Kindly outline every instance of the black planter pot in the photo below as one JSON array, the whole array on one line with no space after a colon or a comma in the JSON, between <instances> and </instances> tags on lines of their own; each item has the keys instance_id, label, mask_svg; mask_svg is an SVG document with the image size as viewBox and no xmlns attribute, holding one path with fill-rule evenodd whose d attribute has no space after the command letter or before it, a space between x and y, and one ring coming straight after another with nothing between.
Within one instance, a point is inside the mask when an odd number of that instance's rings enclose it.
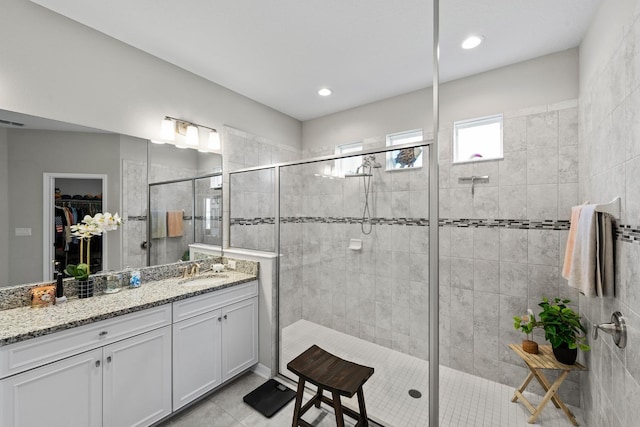
<instances>
[{"instance_id":1,"label":"black planter pot","mask_svg":"<svg viewBox=\"0 0 640 427\"><path fill-rule=\"evenodd\" d=\"M556 359L560 362L564 364L571 365L575 364L577 358L577 354L578 348L573 349L569 349L567 344L563 343L558 348L553 347L553 352Z\"/></svg>"},{"instance_id":2,"label":"black planter pot","mask_svg":"<svg viewBox=\"0 0 640 427\"><path fill-rule=\"evenodd\" d=\"M88 298L93 296L94 292L94 283L93 278L89 278L88 280L81 281L77 281L78 287L78 297L81 298Z\"/></svg>"}]
</instances>

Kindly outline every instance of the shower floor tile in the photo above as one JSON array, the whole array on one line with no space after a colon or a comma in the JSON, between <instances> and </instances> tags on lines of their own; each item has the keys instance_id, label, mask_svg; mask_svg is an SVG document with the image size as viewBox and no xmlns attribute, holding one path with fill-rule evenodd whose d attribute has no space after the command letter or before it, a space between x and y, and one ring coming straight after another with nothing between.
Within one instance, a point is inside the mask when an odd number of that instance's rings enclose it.
<instances>
[{"instance_id":1,"label":"shower floor tile","mask_svg":"<svg viewBox=\"0 0 640 427\"><path fill-rule=\"evenodd\" d=\"M337 356L353 362L373 367L376 371L364 386L364 391L368 414L373 420L388 427L423 427L428 425L428 362L305 320L300 320L282 330L282 351L280 372L296 380L295 376L285 368L288 362L314 344ZM519 427L531 426L560 427L571 426L564 413L552 405L547 406L535 424L528 424L529 413L522 404L510 402L515 388L446 367L440 366L440 427L462 426L485 427ZM524 393L535 407L541 401L542 397L529 393ZM586 426L579 408L569 406L582 426ZM346 400L345 404L357 410L357 399ZM408 390L417 390L423 395L419 398L411 397Z\"/></svg>"}]
</instances>

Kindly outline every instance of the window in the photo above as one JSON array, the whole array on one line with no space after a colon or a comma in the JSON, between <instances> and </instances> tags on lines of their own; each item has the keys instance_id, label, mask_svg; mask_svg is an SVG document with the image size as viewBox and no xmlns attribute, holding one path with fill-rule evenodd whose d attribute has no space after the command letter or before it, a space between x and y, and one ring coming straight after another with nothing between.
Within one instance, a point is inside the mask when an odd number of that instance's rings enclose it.
<instances>
[{"instance_id":1,"label":"window","mask_svg":"<svg viewBox=\"0 0 640 427\"><path fill-rule=\"evenodd\" d=\"M335 165L335 171L331 171L333 176L343 176L346 174L351 174L356 173L357 168L362 164L362 156L354 156L336 160ZM346 155L362 151L364 146L361 142L347 144L336 146L336 154Z\"/></svg>"},{"instance_id":2,"label":"window","mask_svg":"<svg viewBox=\"0 0 640 427\"><path fill-rule=\"evenodd\" d=\"M503 141L502 137L503 133L503 115L498 115L454 122L454 163L468 162L497 159L503 158Z\"/></svg>"},{"instance_id":3,"label":"window","mask_svg":"<svg viewBox=\"0 0 640 427\"><path fill-rule=\"evenodd\" d=\"M422 147L412 148L387 152L386 166L387 170L407 168L417 168L422 166L423 152L424 151ZM387 135L386 140L387 147L423 141L423 134L422 130L413 130L394 134Z\"/></svg>"}]
</instances>

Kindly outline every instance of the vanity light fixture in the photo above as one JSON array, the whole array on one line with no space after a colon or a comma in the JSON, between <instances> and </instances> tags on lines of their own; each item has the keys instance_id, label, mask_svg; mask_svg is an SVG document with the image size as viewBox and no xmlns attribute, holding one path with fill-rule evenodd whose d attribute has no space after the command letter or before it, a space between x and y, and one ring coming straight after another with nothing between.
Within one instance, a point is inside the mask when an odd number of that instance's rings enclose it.
<instances>
[{"instance_id":1,"label":"vanity light fixture","mask_svg":"<svg viewBox=\"0 0 640 427\"><path fill-rule=\"evenodd\" d=\"M175 140L175 123L170 117L165 117L161 123L160 138L162 139L171 141Z\"/></svg>"},{"instance_id":2,"label":"vanity light fixture","mask_svg":"<svg viewBox=\"0 0 640 427\"><path fill-rule=\"evenodd\" d=\"M194 125L191 124L187 126L186 133L186 144L190 146L198 146L199 144L199 135L198 128Z\"/></svg>"},{"instance_id":3,"label":"vanity light fixture","mask_svg":"<svg viewBox=\"0 0 640 427\"><path fill-rule=\"evenodd\" d=\"M328 88L324 87L326 88L322 88L318 91L318 95L325 97L329 96L332 94L332 90Z\"/></svg>"},{"instance_id":4,"label":"vanity light fixture","mask_svg":"<svg viewBox=\"0 0 640 427\"><path fill-rule=\"evenodd\" d=\"M196 148L202 152L220 150L221 145L219 135L216 129L169 116L165 116L161 123L161 128L160 133L161 141L151 141L157 143L164 143L164 141L176 141L176 133L185 136L181 143L174 143L180 148ZM206 144L201 144L199 135L200 127L209 130L208 141Z\"/></svg>"},{"instance_id":5,"label":"vanity light fixture","mask_svg":"<svg viewBox=\"0 0 640 427\"><path fill-rule=\"evenodd\" d=\"M209 133L208 144L208 148L211 150L220 150L221 146L221 143L219 134L216 129L211 129Z\"/></svg>"},{"instance_id":6,"label":"vanity light fixture","mask_svg":"<svg viewBox=\"0 0 640 427\"><path fill-rule=\"evenodd\" d=\"M484 38L483 36L477 35L470 35L462 42L461 47L466 50L472 49L478 46L483 42Z\"/></svg>"}]
</instances>

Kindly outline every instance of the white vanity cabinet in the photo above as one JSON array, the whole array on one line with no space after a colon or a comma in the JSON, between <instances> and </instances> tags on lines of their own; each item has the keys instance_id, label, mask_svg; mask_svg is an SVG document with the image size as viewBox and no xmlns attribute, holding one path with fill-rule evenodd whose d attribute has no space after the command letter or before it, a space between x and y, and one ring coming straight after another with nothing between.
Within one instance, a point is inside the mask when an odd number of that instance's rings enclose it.
<instances>
[{"instance_id":1,"label":"white vanity cabinet","mask_svg":"<svg viewBox=\"0 0 640 427\"><path fill-rule=\"evenodd\" d=\"M103 427L140 426L148 426L172 413L171 396L171 327L167 326L162 328L118 342L103 348Z\"/></svg>"},{"instance_id":2,"label":"white vanity cabinet","mask_svg":"<svg viewBox=\"0 0 640 427\"><path fill-rule=\"evenodd\" d=\"M176 410L220 385L258 362L258 292L257 281L250 282L173 303L174 316L173 333L173 410Z\"/></svg>"},{"instance_id":3,"label":"white vanity cabinet","mask_svg":"<svg viewBox=\"0 0 640 427\"><path fill-rule=\"evenodd\" d=\"M102 426L102 352L100 348L4 379L0 381L0 400L1 404L0 425L4 427L33 427L40 426L95 427Z\"/></svg>"},{"instance_id":4,"label":"white vanity cabinet","mask_svg":"<svg viewBox=\"0 0 640 427\"><path fill-rule=\"evenodd\" d=\"M171 414L171 304L129 314L6 346L0 348L0 427L100 427L147 426Z\"/></svg>"}]
</instances>

